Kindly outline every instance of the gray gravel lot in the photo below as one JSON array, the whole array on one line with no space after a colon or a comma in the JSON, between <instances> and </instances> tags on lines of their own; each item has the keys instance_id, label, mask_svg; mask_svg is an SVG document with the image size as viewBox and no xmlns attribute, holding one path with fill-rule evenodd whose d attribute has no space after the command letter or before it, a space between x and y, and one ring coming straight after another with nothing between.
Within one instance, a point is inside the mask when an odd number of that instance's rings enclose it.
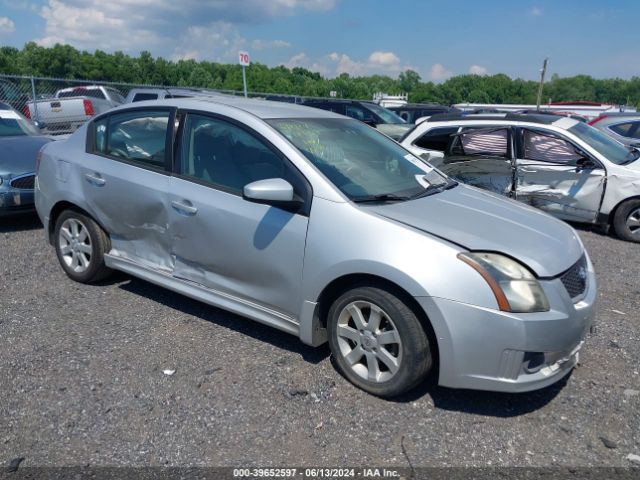
<instances>
[{"instance_id":1,"label":"gray gravel lot","mask_svg":"<svg viewBox=\"0 0 640 480\"><path fill-rule=\"evenodd\" d=\"M25 456L21 467L82 465L333 466L361 465L416 466L632 466L626 456L640 452L640 246L587 230L579 232L594 262L600 283L597 335L588 337L579 366L565 382L535 393L511 395L440 388L430 383L398 401L384 401L354 388L333 369L328 349L306 347L293 337L122 274L96 287L74 283L64 275L36 219L0 219L0 463ZM173 375L163 374L164 369L175 370Z\"/></svg>"}]
</instances>

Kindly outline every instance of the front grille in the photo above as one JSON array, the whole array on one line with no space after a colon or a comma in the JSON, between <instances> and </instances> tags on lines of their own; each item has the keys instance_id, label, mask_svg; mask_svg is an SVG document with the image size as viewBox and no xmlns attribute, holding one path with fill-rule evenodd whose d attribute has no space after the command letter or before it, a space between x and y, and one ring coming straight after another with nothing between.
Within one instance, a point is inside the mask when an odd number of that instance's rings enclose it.
<instances>
[{"instance_id":1,"label":"front grille","mask_svg":"<svg viewBox=\"0 0 640 480\"><path fill-rule=\"evenodd\" d=\"M560 278L570 297L574 300L583 295L586 289L587 275L587 266L586 257L583 255L579 261L563 274L562 274Z\"/></svg>"},{"instance_id":2,"label":"front grille","mask_svg":"<svg viewBox=\"0 0 640 480\"><path fill-rule=\"evenodd\" d=\"M35 174L28 175L12 179L10 183L11 187L18 189L34 189L35 175Z\"/></svg>"}]
</instances>

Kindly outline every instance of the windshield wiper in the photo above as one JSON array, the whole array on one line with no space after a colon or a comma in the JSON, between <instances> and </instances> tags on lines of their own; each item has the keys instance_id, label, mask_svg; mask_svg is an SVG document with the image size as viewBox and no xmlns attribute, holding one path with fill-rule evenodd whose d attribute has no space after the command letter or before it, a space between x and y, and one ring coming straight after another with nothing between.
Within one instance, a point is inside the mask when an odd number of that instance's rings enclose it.
<instances>
[{"instance_id":1,"label":"windshield wiper","mask_svg":"<svg viewBox=\"0 0 640 480\"><path fill-rule=\"evenodd\" d=\"M404 201L408 200L413 197L401 196L393 194L386 193L382 194L356 197L351 200L356 203L370 203L381 202Z\"/></svg>"},{"instance_id":2,"label":"windshield wiper","mask_svg":"<svg viewBox=\"0 0 640 480\"><path fill-rule=\"evenodd\" d=\"M450 179L448 182L440 184L435 185L431 185L424 190L410 197L411 200L421 198L437 193L441 193L442 191L450 189L458 185L458 182Z\"/></svg>"}]
</instances>

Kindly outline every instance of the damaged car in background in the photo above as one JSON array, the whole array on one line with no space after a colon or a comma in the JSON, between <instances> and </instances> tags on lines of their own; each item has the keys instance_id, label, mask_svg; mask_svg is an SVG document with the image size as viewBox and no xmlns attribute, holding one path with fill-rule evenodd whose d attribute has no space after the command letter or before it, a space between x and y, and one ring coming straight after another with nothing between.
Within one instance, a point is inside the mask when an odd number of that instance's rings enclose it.
<instances>
[{"instance_id":1,"label":"damaged car in background","mask_svg":"<svg viewBox=\"0 0 640 480\"><path fill-rule=\"evenodd\" d=\"M428 159L430 163L448 175L462 182L512 198L543 210L563 220L610 226L620 238L634 242L640 241L640 151L633 147L623 145L604 133L576 119L551 115L521 114L455 114L436 115L418 125L401 140L402 145L414 153Z\"/></svg>"}]
</instances>

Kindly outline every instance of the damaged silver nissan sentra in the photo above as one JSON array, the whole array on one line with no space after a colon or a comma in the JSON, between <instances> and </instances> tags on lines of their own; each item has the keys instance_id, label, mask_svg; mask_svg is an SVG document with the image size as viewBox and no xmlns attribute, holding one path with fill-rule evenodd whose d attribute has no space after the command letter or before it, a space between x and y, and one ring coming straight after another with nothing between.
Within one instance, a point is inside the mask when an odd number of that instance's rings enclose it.
<instances>
[{"instance_id":1,"label":"damaged silver nissan sentra","mask_svg":"<svg viewBox=\"0 0 640 480\"><path fill-rule=\"evenodd\" d=\"M640 243L640 149L625 146L597 129L575 119L547 114L488 114L470 115L457 113L432 116L406 135L400 143L416 155L427 155L431 164L448 175L463 182L507 196L536 207L564 220L610 226L621 239Z\"/></svg>"},{"instance_id":2,"label":"damaged silver nissan sentra","mask_svg":"<svg viewBox=\"0 0 640 480\"><path fill-rule=\"evenodd\" d=\"M397 395L417 385L433 370L443 386L515 392L541 388L562 379L574 366L593 317L596 294L595 274L587 253L573 228L538 210L453 181L382 134L360 122L326 111L282 103L221 97L214 99L172 99L119 107L95 118L65 141L48 144L39 155L35 204L61 265L69 277L80 282L96 282L114 268L295 335L314 347L328 341L337 365L347 379L368 392L385 397Z\"/></svg>"}]
</instances>

